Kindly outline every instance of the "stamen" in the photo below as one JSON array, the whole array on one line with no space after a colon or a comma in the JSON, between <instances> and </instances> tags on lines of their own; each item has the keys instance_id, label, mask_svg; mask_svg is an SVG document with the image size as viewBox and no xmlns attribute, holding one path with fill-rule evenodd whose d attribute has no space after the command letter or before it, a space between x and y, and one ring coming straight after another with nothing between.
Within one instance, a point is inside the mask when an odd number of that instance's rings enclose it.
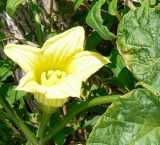
<instances>
[{"instance_id":1,"label":"stamen","mask_svg":"<svg viewBox=\"0 0 160 145\"><path fill-rule=\"evenodd\" d=\"M46 72L43 72L41 75L41 84L46 85L47 85L48 80L47 80L46 76Z\"/></svg>"},{"instance_id":2,"label":"stamen","mask_svg":"<svg viewBox=\"0 0 160 145\"><path fill-rule=\"evenodd\" d=\"M49 70L47 74L47 76L48 78L54 74L56 72L53 70Z\"/></svg>"},{"instance_id":3,"label":"stamen","mask_svg":"<svg viewBox=\"0 0 160 145\"><path fill-rule=\"evenodd\" d=\"M59 81L59 77L58 79L57 77L54 73L49 79L48 77L48 85L50 86L58 82Z\"/></svg>"},{"instance_id":4,"label":"stamen","mask_svg":"<svg viewBox=\"0 0 160 145\"><path fill-rule=\"evenodd\" d=\"M51 86L57 83L62 79L66 77L68 75L64 72L59 70L53 71L55 70L50 70L47 72L43 72L41 75L41 84L47 86Z\"/></svg>"},{"instance_id":5,"label":"stamen","mask_svg":"<svg viewBox=\"0 0 160 145\"><path fill-rule=\"evenodd\" d=\"M62 71L58 70L56 70L55 73L59 79L60 78L61 78Z\"/></svg>"}]
</instances>

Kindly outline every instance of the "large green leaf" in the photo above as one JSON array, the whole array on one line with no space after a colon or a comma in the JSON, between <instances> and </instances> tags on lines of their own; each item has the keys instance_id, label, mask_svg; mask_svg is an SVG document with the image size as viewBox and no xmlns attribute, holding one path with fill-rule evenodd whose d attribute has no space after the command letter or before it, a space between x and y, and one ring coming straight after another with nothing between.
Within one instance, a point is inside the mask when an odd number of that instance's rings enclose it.
<instances>
[{"instance_id":1,"label":"large green leaf","mask_svg":"<svg viewBox=\"0 0 160 145\"><path fill-rule=\"evenodd\" d=\"M106 40L111 40L111 41L115 39L117 37L114 34L109 31L107 27L103 25L103 20L100 13L100 9L103 4L104 4L105 0L99 0L92 8L88 14L86 20L87 24L98 32L101 37Z\"/></svg>"},{"instance_id":2,"label":"large green leaf","mask_svg":"<svg viewBox=\"0 0 160 145\"><path fill-rule=\"evenodd\" d=\"M6 10L8 14L12 17L18 6L24 2L26 0L8 0L7 3Z\"/></svg>"},{"instance_id":3,"label":"large green leaf","mask_svg":"<svg viewBox=\"0 0 160 145\"><path fill-rule=\"evenodd\" d=\"M142 5L146 7L152 7L156 6L156 5L158 2L158 0L142 0Z\"/></svg>"},{"instance_id":4,"label":"large green leaf","mask_svg":"<svg viewBox=\"0 0 160 145\"><path fill-rule=\"evenodd\" d=\"M134 90L127 94L121 97L121 98L114 102L112 104L108 109L106 113L101 117L92 131L89 138L87 142L87 145L159 145L160 143L160 118L159 120L160 114L160 101L158 97L148 90L144 89L137 89L139 90Z\"/></svg>"},{"instance_id":5,"label":"large green leaf","mask_svg":"<svg viewBox=\"0 0 160 145\"><path fill-rule=\"evenodd\" d=\"M118 48L124 59L128 67L135 76L141 83L143 86L155 92L156 93L160 94L160 15L152 8L146 8L140 7L142 8L137 8L137 10L135 11L131 11L123 17L123 18L118 28L118 37L117 42Z\"/></svg>"}]
</instances>

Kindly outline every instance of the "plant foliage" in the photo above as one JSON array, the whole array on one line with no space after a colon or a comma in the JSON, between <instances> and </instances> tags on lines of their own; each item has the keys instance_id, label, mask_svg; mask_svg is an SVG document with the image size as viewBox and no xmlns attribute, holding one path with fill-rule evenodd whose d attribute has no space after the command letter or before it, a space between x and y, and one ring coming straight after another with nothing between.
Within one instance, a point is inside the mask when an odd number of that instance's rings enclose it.
<instances>
[{"instance_id":1,"label":"plant foliage","mask_svg":"<svg viewBox=\"0 0 160 145\"><path fill-rule=\"evenodd\" d=\"M10 144L15 145L50 145L54 144L59 145L79 144L96 145L156 145L160 144L160 82L160 1L154 0L125 1L109 0L62 0L58 1L54 0L50 1L22 0L0 0L0 145ZM57 109L54 113L48 108L47 109L37 103L33 95L29 93L15 90L16 87L24 74L17 64L16 64L6 56L3 50L4 46L9 43L24 44L40 48L47 39L67 30L71 28L80 25L85 29L86 40L85 41L85 50L97 52L110 59L110 63L106 65L84 82L81 89L81 99L72 98L61 108Z\"/></svg>"}]
</instances>

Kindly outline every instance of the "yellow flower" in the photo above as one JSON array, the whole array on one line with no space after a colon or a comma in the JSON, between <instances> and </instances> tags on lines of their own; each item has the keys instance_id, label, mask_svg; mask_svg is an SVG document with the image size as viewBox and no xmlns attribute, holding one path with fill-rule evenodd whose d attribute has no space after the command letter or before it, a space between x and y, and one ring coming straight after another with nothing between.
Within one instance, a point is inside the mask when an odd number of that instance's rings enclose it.
<instances>
[{"instance_id":1,"label":"yellow flower","mask_svg":"<svg viewBox=\"0 0 160 145\"><path fill-rule=\"evenodd\" d=\"M99 69L105 64L109 63L108 59L99 54L94 52L84 51L83 44L84 46L84 30L82 26L78 26L51 38L46 41L41 49L26 45L9 44L5 46L4 50L7 56L9 57L19 65L25 73L25 76L21 79L19 84L16 90L22 90L33 93L38 102L48 106L61 107L68 99L68 97L80 97L80 89L83 81L85 80Z\"/></svg>"}]
</instances>

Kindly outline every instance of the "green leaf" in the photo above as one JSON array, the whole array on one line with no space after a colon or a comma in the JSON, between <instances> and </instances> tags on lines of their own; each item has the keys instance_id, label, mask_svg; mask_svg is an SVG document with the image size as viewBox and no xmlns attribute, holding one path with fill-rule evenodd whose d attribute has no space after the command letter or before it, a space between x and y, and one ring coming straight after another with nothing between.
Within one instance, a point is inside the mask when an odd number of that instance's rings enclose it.
<instances>
[{"instance_id":1,"label":"green leaf","mask_svg":"<svg viewBox=\"0 0 160 145\"><path fill-rule=\"evenodd\" d=\"M2 0L0 0L0 1L0 13L3 13L4 9L5 11L6 1Z\"/></svg>"},{"instance_id":2,"label":"green leaf","mask_svg":"<svg viewBox=\"0 0 160 145\"><path fill-rule=\"evenodd\" d=\"M1 96L5 97L10 105L11 104L12 104L21 98L25 95L26 95L26 92L22 91L17 91L15 90L16 86L17 85L6 84L4 84L0 86L0 92ZM0 107L1 108L2 108L1 104Z\"/></svg>"},{"instance_id":3,"label":"green leaf","mask_svg":"<svg viewBox=\"0 0 160 145\"><path fill-rule=\"evenodd\" d=\"M10 76L12 73L11 68L13 65L11 61L5 60L0 60L0 81L5 81L9 75Z\"/></svg>"},{"instance_id":4,"label":"green leaf","mask_svg":"<svg viewBox=\"0 0 160 145\"><path fill-rule=\"evenodd\" d=\"M108 11L110 14L115 16L117 12L117 0L112 0L109 5L108 10Z\"/></svg>"},{"instance_id":5,"label":"green leaf","mask_svg":"<svg viewBox=\"0 0 160 145\"><path fill-rule=\"evenodd\" d=\"M109 66L116 77L127 90L130 90L134 88L134 78L130 71L127 69L123 58L122 57L118 52L117 49L112 49L111 56L110 60L111 60L112 63L108 64L108 66Z\"/></svg>"},{"instance_id":6,"label":"green leaf","mask_svg":"<svg viewBox=\"0 0 160 145\"><path fill-rule=\"evenodd\" d=\"M64 145L65 139L65 134L63 132L59 132L54 138L53 140L54 140L55 145Z\"/></svg>"},{"instance_id":7,"label":"green leaf","mask_svg":"<svg viewBox=\"0 0 160 145\"><path fill-rule=\"evenodd\" d=\"M74 0L73 5L75 11L78 9L76 8L80 8L79 7L83 2L85 0Z\"/></svg>"},{"instance_id":8,"label":"green leaf","mask_svg":"<svg viewBox=\"0 0 160 145\"><path fill-rule=\"evenodd\" d=\"M150 5L151 7L156 5L157 0L150 0L149 3L150 1Z\"/></svg>"},{"instance_id":9,"label":"green leaf","mask_svg":"<svg viewBox=\"0 0 160 145\"><path fill-rule=\"evenodd\" d=\"M146 7L150 7L150 0L146 0L142 1L142 6Z\"/></svg>"},{"instance_id":10,"label":"green leaf","mask_svg":"<svg viewBox=\"0 0 160 145\"><path fill-rule=\"evenodd\" d=\"M158 2L158 0L143 0L142 2L142 6L147 7L152 7L156 6L156 5Z\"/></svg>"},{"instance_id":11,"label":"green leaf","mask_svg":"<svg viewBox=\"0 0 160 145\"><path fill-rule=\"evenodd\" d=\"M48 39L57 35L58 33L56 31L52 31L54 32L50 32L47 36L47 40Z\"/></svg>"},{"instance_id":12,"label":"green leaf","mask_svg":"<svg viewBox=\"0 0 160 145\"><path fill-rule=\"evenodd\" d=\"M155 7L155 11L156 13L160 14L160 3L156 6Z\"/></svg>"},{"instance_id":13,"label":"green leaf","mask_svg":"<svg viewBox=\"0 0 160 145\"><path fill-rule=\"evenodd\" d=\"M7 3L6 10L8 14L12 17L16 10L18 6L24 2L26 0L8 0Z\"/></svg>"},{"instance_id":14,"label":"green leaf","mask_svg":"<svg viewBox=\"0 0 160 145\"><path fill-rule=\"evenodd\" d=\"M97 121L100 117L100 115L96 116L89 120L85 122L85 124L83 126L84 129L86 129L90 127L93 127L97 122Z\"/></svg>"},{"instance_id":15,"label":"green leaf","mask_svg":"<svg viewBox=\"0 0 160 145\"><path fill-rule=\"evenodd\" d=\"M112 104L108 109L106 113L98 120L98 122L92 131L89 138L87 142L87 145L147 145L160 144L160 118L159 120L160 112L160 101L158 97L148 90L144 89L140 89L138 90L134 90L131 92L123 96L119 99L112 103Z\"/></svg>"},{"instance_id":16,"label":"green leaf","mask_svg":"<svg viewBox=\"0 0 160 145\"><path fill-rule=\"evenodd\" d=\"M24 145L32 145L32 142L31 144L28 140L27 143Z\"/></svg>"},{"instance_id":17,"label":"green leaf","mask_svg":"<svg viewBox=\"0 0 160 145\"><path fill-rule=\"evenodd\" d=\"M85 49L87 50L94 51L97 45L99 45L102 40L102 39L98 33L97 32L93 32L92 34L88 36L86 41L86 45Z\"/></svg>"},{"instance_id":18,"label":"green leaf","mask_svg":"<svg viewBox=\"0 0 160 145\"><path fill-rule=\"evenodd\" d=\"M104 4L105 0L99 0L92 8L88 14L86 19L86 23L91 27L96 30L103 39L112 41L117 38L116 37L113 33L112 33L109 31L107 27L103 25L103 21L100 13L100 9L103 4Z\"/></svg>"},{"instance_id":19,"label":"green leaf","mask_svg":"<svg viewBox=\"0 0 160 145\"><path fill-rule=\"evenodd\" d=\"M154 91L156 93L160 94L160 87L159 83L160 77L160 41L160 15L156 13L155 9L151 8L146 8L140 7L142 8L137 8L137 10L135 11L131 11L123 17L122 21L121 22L118 27L118 37L117 42L118 48L125 61L127 65L127 66L130 70L140 82L142 85L150 90Z\"/></svg>"}]
</instances>

